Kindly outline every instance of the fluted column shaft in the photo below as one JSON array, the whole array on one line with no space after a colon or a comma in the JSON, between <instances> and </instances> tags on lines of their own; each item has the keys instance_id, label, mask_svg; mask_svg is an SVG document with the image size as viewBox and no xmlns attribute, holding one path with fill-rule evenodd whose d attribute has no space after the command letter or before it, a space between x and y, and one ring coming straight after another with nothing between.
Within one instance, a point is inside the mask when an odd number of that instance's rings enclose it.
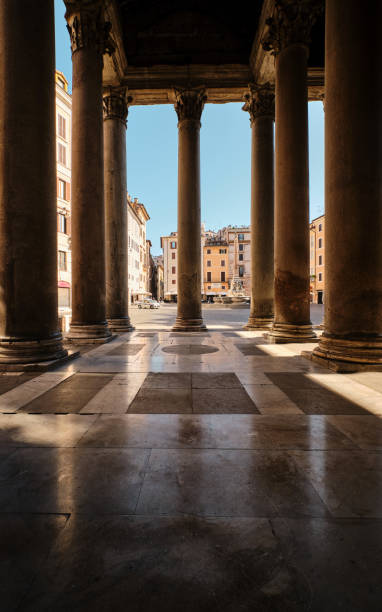
<instances>
[{"instance_id":1,"label":"fluted column shaft","mask_svg":"<svg viewBox=\"0 0 382 612\"><path fill-rule=\"evenodd\" d=\"M54 23L54 1L47 0L42 11L36 9L35 0L26 0L21 3L14 0L3 0L0 4L0 160L0 363L20 364L54 359L66 356L58 326L57 291L56 177L55 150L55 89L54 80L55 58Z\"/></svg>"},{"instance_id":2,"label":"fluted column shaft","mask_svg":"<svg viewBox=\"0 0 382 612\"><path fill-rule=\"evenodd\" d=\"M273 140L274 132L274 93L269 84L253 88L246 96L246 103L243 108L250 113L252 136L251 205L251 307L248 322L244 329L268 328L273 321L274 309L274 144Z\"/></svg>"},{"instance_id":3,"label":"fluted column shaft","mask_svg":"<svg viewBox=\"0 0 382 612\"><path fill-rule=\"evenodd\" d=\"M315 337L310 320L309 236L309 191L307 65L309 36L311 25L319 4L313 0L276 0L274 16L267 22L271 25L263 45L268 50L272 50L275 56L276 79L275 84L276 153L275 158L275 318L269 337L271 342L306 342Z\"/></svg>"},{"instance_id":4,"label":"fluted column shaft","mask_svg":"<svg viewBox=\"0 0 382 612\"><path fill-rule=\"evenodd\" d=\"M355 0L327 0L326 7L325 118L325 228L325 268L326 272L324 333L313 355L326 360L327 365L341 369L359 369L382 365L382 241L381 237L382 217L382 76L380 64L382 49L380 30L382 19L382 6L380 2L359 3Z\"/></svg>"},{"instance_id":5,"label":"fluted column shaft","mask_svg":"<svg viewBox=\"0 0 382 612\"><path fill-rule=\"evenodd\" d=\"M201 299L201 215L200 192L200 119L206 97L201 89L176 92L177 101L175 107L178 117L178 219L177 304L177 317L173 330L178 331L202 331L206 329L202 318Z\"/></svg>"},{"instance_id":6,"label":"fluted column shaft","mask_svg":"<svg viewBox=\"0 0 382 612\"><path fill-rule=\"evenodd\" d=\"M75 342L105 342L111 337L106 320L105 297L105 233L104 200L103 137L102 97L102 80L103 54L106 48L108 28L104 21L102 2L86 3L84 7L79 3L67 1L67 18L72 47L73 79L72 106L72 312L72 320L68 338Z\"/></svg>"},{"instance_id":7,"label":"fluted column shaft","mask_svg":"<svg viewBox=\"0 0 382 612\"><path fill-rule=\"evenodd\" d=\"M117 90L110 90L104 96L104 163L105 197L106 261L106 315L109 327L113 331L121 333L134 330L130 322L128 311L128 263L127 240L128 235L127 218L127 212L126 149L126 130L128 109L125 92Z\"/></svg>"}]
</instances>

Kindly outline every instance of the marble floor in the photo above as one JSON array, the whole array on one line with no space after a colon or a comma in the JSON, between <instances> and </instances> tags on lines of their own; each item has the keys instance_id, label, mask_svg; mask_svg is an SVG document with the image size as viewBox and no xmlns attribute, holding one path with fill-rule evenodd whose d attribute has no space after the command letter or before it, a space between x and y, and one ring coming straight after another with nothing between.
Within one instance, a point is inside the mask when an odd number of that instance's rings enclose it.
<instances>
[{"instance_id":1,"label":"marble floor","mask_svg":"<svg viewBox=\"0 0 382 612\"><path fill-rule=\"evenodd\" d=\"M382 594L382 373L339 374L330 372L299 356L314 345L267 345L261 332L246 332L234 325L192 336L172 333L158 325L120 336L111 343L86 351L80 358L50 373L0 374L0 610L5 611L205 612L286 611L381 611Z\"/></svg>"}]
</instances>

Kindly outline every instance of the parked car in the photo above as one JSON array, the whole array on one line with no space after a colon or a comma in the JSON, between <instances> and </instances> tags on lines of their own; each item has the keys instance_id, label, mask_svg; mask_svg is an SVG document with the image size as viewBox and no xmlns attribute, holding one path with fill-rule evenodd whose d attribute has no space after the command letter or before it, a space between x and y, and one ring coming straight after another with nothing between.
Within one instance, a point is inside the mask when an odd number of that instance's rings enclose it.
<instances>
[{"instance_id":1,"label":"parked car","mask_svg":"<svg viewBox=\"0 0 382 612\"><path fill-rule=\"evenodd\" d=\"M146 308L150 309L154 309L159 308L160 304L155 300L150 299L146 299L137 303L139 309Z\"/></svg>"}]
</instances>

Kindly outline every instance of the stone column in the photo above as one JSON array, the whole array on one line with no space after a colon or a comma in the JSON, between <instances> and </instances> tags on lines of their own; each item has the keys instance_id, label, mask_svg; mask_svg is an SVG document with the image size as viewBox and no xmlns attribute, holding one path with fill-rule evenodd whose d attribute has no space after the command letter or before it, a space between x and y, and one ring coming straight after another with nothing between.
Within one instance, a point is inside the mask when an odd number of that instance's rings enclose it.
<instances>
[{"instance_id":1,"label":"stone column","mask_svg":"<svg viewBox=\"0 0 382 612\"><path fill-rule=\"evenodd\" d=\"M266 50L271 50L275 56L276 80L275 84L276 131L275 196L275 318L269 337L270 342L311 342L315 337L310 319L309 232L309 196L307 65L309 38L311 27L321 7L321 2L316 0L276 0L273 17L268 20L269 29L263 45Z\"/></svg>"},{"instance_id":2,"label":"stone column","mask_svg":"<svg viewBox=\"0 0 382 612\"><path fill-rule=\"evenodd\" d=\"M106 316L110 329L115 332L124 333L134 329L131 325L128 312L128 263L127 240L128 235L127 220L127 201L126 164L126 132L128 109L125 90L112 89L105 93L103 98L104 120L104 164L105 198L106 259Z\"/></svg>"},{"instance_id":3,"label":"stone column","mask_svg":"<svg viewBox=\"0 0 382 612\"><path fill-rule=\"evenodd\" d=\"M54 0L46 0L43 10L36 10L35 0L24 0L21 5L14 0L3 0L0 4L0 77L2 85L0 89L0 345L0 364L25 364L62 358L66 356L58 323L57 294L56 150L55 139L55 73Z\"/></svg>"},{"instance_id":4,"label":"stone column","mask_svg":"<svg viewBox=\"0 0 382 612\"><path fill-rule=\"evenodd\" d=\"M380 29L382 21L382 6L380 2L360 3L356 0L326 0L325 114L325 271L326 275L324 332L313 354L314 358L334 369L343 370L382 369L382 106L382 74L381 70L382 44Z\"/></svg>"},{"instance_id":5,"label":"stone column","mask_svg":"<svg viewBox=\"0 0 382 612\"><path fill-rule=\"evenodd\" d=\"M73 72L72 113L72 311L72 319L68 339L76 343L101 343L111 339L111 334L106 321L105 298L105 233L104 200L103 138L102 95L102 81L103 53L108 49L109 41L108 34L110 25L104 22L102 0L79 2L66 0L67 10L66 17L71 40Z\"/></svg>"},{"instance_id":6,"label":"stone column","mask_svg":"<svg viewBox=\"0 0 382 612\"><path fill-rule=\"evenodd\" d=\"M207 328L203 324L201 304L201 216L200 193L200 120L206 97L203 89L189 89L175 92L176 100L175 107L178 117L178 238L177 284L178 292L177 318L173 327L173 331L203 331Z\"/></svg>"},{"instance_id":7,"label":"stone column","mask_svg":"<svg viewBox=\"0 0 382 612\"><path fill-rule=\"evenodd\" d=\"M248 322L244 329L261 329L268 328L273 321L274 309L274 141L274 91L270 83L251 87L250 92L245 96L246 102L243 109L249 112L252 132L252 163L251 186L251 308Z\"/></svg>"}]
</instances>

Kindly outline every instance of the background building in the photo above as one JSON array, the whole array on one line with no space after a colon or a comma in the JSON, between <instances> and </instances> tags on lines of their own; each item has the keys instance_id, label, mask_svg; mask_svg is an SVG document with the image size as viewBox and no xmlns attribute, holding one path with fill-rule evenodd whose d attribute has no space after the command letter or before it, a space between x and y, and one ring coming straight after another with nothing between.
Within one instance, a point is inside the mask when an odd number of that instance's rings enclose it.
<instances>
[{"instance_id":1,"label":"background building","mask_svg":"<svg viewBox=\"0 0 382 612\"><path fill-rule=\"evenodd\" d=\"M147 246L146 237L146 223L150 218L144 205L138 201L138 198L131 199L127 193L128 221L128 286L129 300L131 303L142 299L151 295L147 288L148 266Z\"/></svg>"},{"instance_id":2,"label":"background building","mask_svg":"<svg viewBox=\"0 0 382 612\"><path fill-rule=\"evenodd\" d=\"M219 235L206 237L203 249L203 272L204 278L203 295L210 296L225 295L229 287L228 281L229 265L228 243Z\"/></svg>"},{"instance_id":3,"label":"background building","mask_svg":"<svg viewBox=\"0 0 382 612\"><path fill-rule=\"evenodd\" d=\"M229 262L229 270L228 279L231 286L233 280L238 279L242 282L244 291L247 296L250 296L251 290L251 234L249 226L229 226L221 229L221 234L228 244Z\"/></svg>"},{"instance_id":4,"label":"background building","mask_svg":"<svg viewBox=\"0 0 382 612\"><path fill-rule=\"evenodd\" d=\"M325 281L325 256L324 252L325 234L325 214L313 220L310 224L310 286L311 300L315 303L321 304L324 303Z\"/></svg>"},{"instance_id":5,"label":"background building","mask_svg":"<svg viewBox=\"0 0 382 612\"><path fill-rule=\"evenodd\" d=\"M59 321L62 332L68 331L71 318L71 199L71 108L72 100L68 90L68 83L63 73L56 71L55 77L56 83L56 147L57 169L57 232L58 254L58 299Z\"/></svg>"},{"instance_id":6,"label":"background building","mask_svg":"<svg viewBox=\"0 0 382 612\"><path fill-rule=\"evenodd\" d=\"M173 232L168 236L161 237L161 247L163 251L164 288L164 301L176 301L177 295L177 232Z\"/></svg>"}]
</instances>

